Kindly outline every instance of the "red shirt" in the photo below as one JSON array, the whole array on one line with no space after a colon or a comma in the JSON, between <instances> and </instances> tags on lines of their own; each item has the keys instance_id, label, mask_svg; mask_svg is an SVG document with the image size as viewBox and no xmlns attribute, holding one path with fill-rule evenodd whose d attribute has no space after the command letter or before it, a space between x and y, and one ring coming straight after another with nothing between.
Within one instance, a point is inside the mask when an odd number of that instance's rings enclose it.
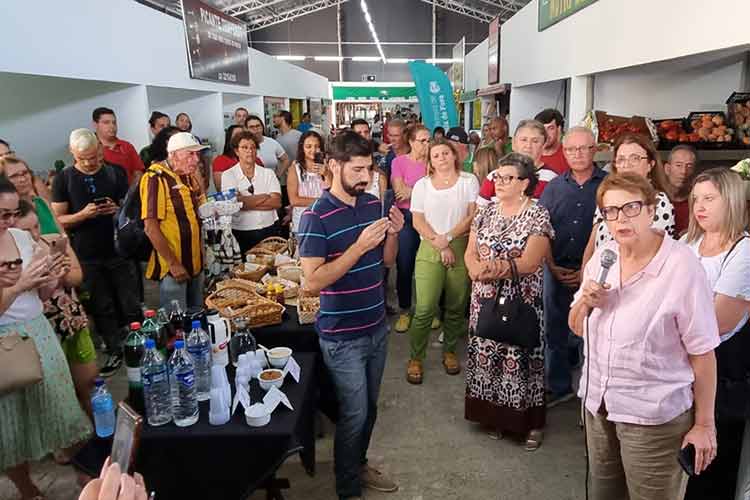
<instances>
[{"instance_id":1,"label":"red shirt","mask_svg":"<svg viewBox=\"0 0 750 500\"><path fill-rule=\"evenodd\" d=\"M546 166L560 175L569 170L569 166L567 161L564 155L562 145L559 145L557 151L551 155L545 156L541 156L541 160Z\"/></svg>"},{"instance_id":2,"label":"red shirt","mask_svg":"<svg viewBox=\"0 0 750 500\"><path fill-rule=\"evenodd\" d=\"M239 162L239 160L222 154L215 158L212 164L212 170L214 173L219 172L223 172L229 169L235 165ZM264 166L262 159L258 156L256 159L256 164L260 166Z\"/></svg>"},{"instance_id":3,"label":"red shirt","mask_svg":"<svg viewBox=\"0 0 750 500\"><path fill-rule=\"evenodd\" d=\"M675 227L675 234L679 236L688 228L689 222L689 205L687 199L683 201L672 201L674 211Z\"/></svg>"},{"instance_id":4,"label":"red shirt","mask_svg":"<svg viewBox=\"0 0 750 500\"><path fill-rule=\"evenodd\" d=\"M546 164L536 170L539 180L532 195L532 198L539 199L547 184L549 182L559 175L546 165ZM495 186L494 181L492 178L492 172L483 181L480 188L479 197L484 199L484 203L478 200L479 204L483 205L492 200L495 195Z\"/></svg>"},{"instance_id":5,"label":"red shirt","mask_svg":"<svg viewBox=\"0 0 750 500\"><path fill-rule=\"evenodd\" d=\"M117 165L123 168L126 172L129 184L131 184L136 172L143 172L145 169L141 159L133 145L126 141L117 138L114 147L104 146L104 158L107 163Z\"/></svg>"}]
</instances>

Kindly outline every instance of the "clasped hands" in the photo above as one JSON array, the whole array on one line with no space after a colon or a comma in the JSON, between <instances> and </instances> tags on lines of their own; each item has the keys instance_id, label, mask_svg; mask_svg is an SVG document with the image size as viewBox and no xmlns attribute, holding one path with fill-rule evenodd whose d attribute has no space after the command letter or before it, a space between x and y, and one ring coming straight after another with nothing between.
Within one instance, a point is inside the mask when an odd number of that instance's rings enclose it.
<instances>
[{"instance_id":1,"label":"clasped hands","mask_svg":"<svg viewBox=\"0 0 750 500\"><path fill-rule=\"evenodd\" d=\"M481 261L468 269L469 276L472 281L491 281L505 278L508 274L511 266L507 260L497 260Z\"/></svg>"}]
</instances>

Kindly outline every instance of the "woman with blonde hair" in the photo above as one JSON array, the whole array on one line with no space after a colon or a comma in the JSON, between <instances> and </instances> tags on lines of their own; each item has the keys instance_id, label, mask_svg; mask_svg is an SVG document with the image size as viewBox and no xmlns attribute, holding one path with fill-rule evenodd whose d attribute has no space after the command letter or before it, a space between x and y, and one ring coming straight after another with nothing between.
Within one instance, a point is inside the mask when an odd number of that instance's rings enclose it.
<instances>
[{"instance_id":1,"label":"woman with blonde hair","mask_svg":"<svg viewBox=\"0 0 750 500\"><path fill-rule=\"evenodd\" d=\"M620 136L613 145L612 174L633 173L647 179L656 192L655 211L652 222L652 227L663 231L672 238L676 238L675 227L674 208L664 188L666 183L661 159L651 139L641 134L626 133ZM608 226L598 210L594 215L593 228L583 256L582 266L585 266L595 250L605 243L612 241L613 237L609 231Z\"/></svg>"},{"instance_id":2,"label":"woman with blonde hair","mask_svg":"<svg viewBox=\"0 0 750 500\"><path fill-rule=\"evenodd\" d=\"M746 430L747 409L750 402L750 363L748 353L750 331L746 328L750 306L750 240L746 231L747 219L744 183L738 174L726 168L714 168L697 175L689 199L690 216L687 234L682 239L698 257L706 273L713 295L713 304L722 342L716 350L718 380L717 384L716 427L719 454L709 468L701 475L689 478L686 500L710 498L733 500L743 442L743 434Z\"/></svg>"},{"instance_id":3,"label":"woman with blonde hair","mask_svg":"<svg viewBox=\"0 0 750 500\"><path fill-rule=\"evenodd\" d=\"M494 149L490 148L481 148L476 151L473 160L473 173L481 184L488 176L488 175L498 167L498 158Z\"/></svg>"},{"instance_id":4,"label":"woman with blonde hair","mask_svg":"<svg viewBox=\"0 0 750 500\"><path fill-rule=\"evenodd\" d=\"M476 210L475 202L479 188L478 180L471 174L462 171L456 151L450 142L444 139L432 142L427 154L427 175L418 180L411 191L411 208L414 228L421 238L415 261L414 276L416 287L416 302L414 316L409 329L411 353L407 371L407 381L413 384L422 384L423 370L422 364L426 354L431 326L441 295L445 294L443 333L443 367L448 375L456 375L461 371L455 352L458 339L466 330L466 306L469 294L469 278L464 262L464 254L467 246L469 229Z\"/></svg>"}]
</instances>

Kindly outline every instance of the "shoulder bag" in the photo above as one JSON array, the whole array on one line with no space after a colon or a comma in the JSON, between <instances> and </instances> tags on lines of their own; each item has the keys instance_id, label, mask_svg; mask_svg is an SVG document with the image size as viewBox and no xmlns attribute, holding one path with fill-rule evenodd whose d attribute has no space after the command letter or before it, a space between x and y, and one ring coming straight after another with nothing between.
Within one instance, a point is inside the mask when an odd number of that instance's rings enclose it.
<instances>
[{"instance_id":1,"label":"shoulder bag","mask_svg":"<svg viewBox=\"0 0 750 500\"><path fill-rule=\"evenodd\" d=\"M27 335L22 335L18 333L12 333L0 338L0 397L38 383L42 381L43 375L40 357L33 339Z\"/></svg>"},{"instance_id":2,"label":"shoulder bag","mask_svg":"<svg viewBox=\"0 0 750 500\"><path fill-rule=\"evenodd\" d=\"M475 335L487 339L528 349L532 349L541 346L539 319L536 312L532 306L523 301L519 277L515 261L508 258L511 270L512 278L511 296L501 296L502 282L499 286L495 297L481 299L479 314L475 331Z\"/></svg>"}]
</instances>

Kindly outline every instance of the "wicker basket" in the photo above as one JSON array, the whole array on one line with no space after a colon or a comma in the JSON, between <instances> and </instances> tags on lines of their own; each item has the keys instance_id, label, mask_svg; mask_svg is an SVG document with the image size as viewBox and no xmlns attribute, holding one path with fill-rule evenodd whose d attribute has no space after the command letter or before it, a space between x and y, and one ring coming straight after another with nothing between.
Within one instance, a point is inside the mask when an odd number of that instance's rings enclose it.
<instances>
[{"instance_id":1,"label":"wicker basket","mask_svg":"<svg viewBox=\"0 0 750 500\"><path fill-rule=\"evenodd\" d=\"M275 258L276 254L268 250L257 248L249 250L246 254L249 262L254 263L265 266L270 269L274 268Z\"/></svg>"},{"instance_id":2,"label":"wicker basket","mask_svg":"<svg viewBox=\"0 0 750 500\"><path fill-rule=\"evenodd\" d=\"M264 277L262 281L263 285L268 285L268 283L280 283L284 288L284 299L290 299L298 296L299 290L299 285L292 281L282 278L278 276L269 276Z\"/></svg>"},{"instance_id":3,"label":"wicker basket","mask_svg":"<svg viewBox=\"0 0 750 500\"><path fill-rule=\"evenodd\" d=\"M270 237L263 240L250 250L250 253L254 253L254 249L261 249L266 250L274 254L278 254L283 253L288 251L289 247L288 242L286 239L279 237Z\"/></svg>"},{"instance_id":4,"label":"wicker basket","mask_svg":"<svg viewBox=\"0 0 750 500\"><path fill-rule=\"evenodd\" d=\"M298 318L300 324L309 324L314 323L317 315L320 309L320 296L307 296L301 293L298 298Z\"/></svg>"},{"instance_id":5,"label":"wicker basket","mask_svg":"<svg viewBox=\"0 0 750 500\"><path fill-rule=\"evenodd\" d=\"M232 268L231 273L232 277L250 281L259 282L264 275L268 273L270 269L265 265L259 264L255 264L256 268L255 270L248 270L245 264L241 264ZM254 263L250 263L251 267L252 267Z\"/></svg>"},{"instance_id":6,"label":"wicker basket","mask_svg":"<svg viewBox=\"0 0 750 500\"><path fill-rule=\"evenodd\" d=\"M277 268L277 276L284 279L294 282L298 284L301 282L302 273L302 269L299 265L291 264L289 265L284 265Z\"/></svg>"},{"instance_id":7,"label":"wicker basket","mask_svg":"<svg viewBox=\"0 0 750 500\"><path fill-rule=\"evenodd\" d=\"M250 327L259 327L277 324L281 323L284 307L276 302L266 299L254 291L255 283L238 280L229 280L219 285L217 290L206 298L206 306L218 310L221 315L230 319L241 317L247 319Z\"/></svg>"}]
</instances>

